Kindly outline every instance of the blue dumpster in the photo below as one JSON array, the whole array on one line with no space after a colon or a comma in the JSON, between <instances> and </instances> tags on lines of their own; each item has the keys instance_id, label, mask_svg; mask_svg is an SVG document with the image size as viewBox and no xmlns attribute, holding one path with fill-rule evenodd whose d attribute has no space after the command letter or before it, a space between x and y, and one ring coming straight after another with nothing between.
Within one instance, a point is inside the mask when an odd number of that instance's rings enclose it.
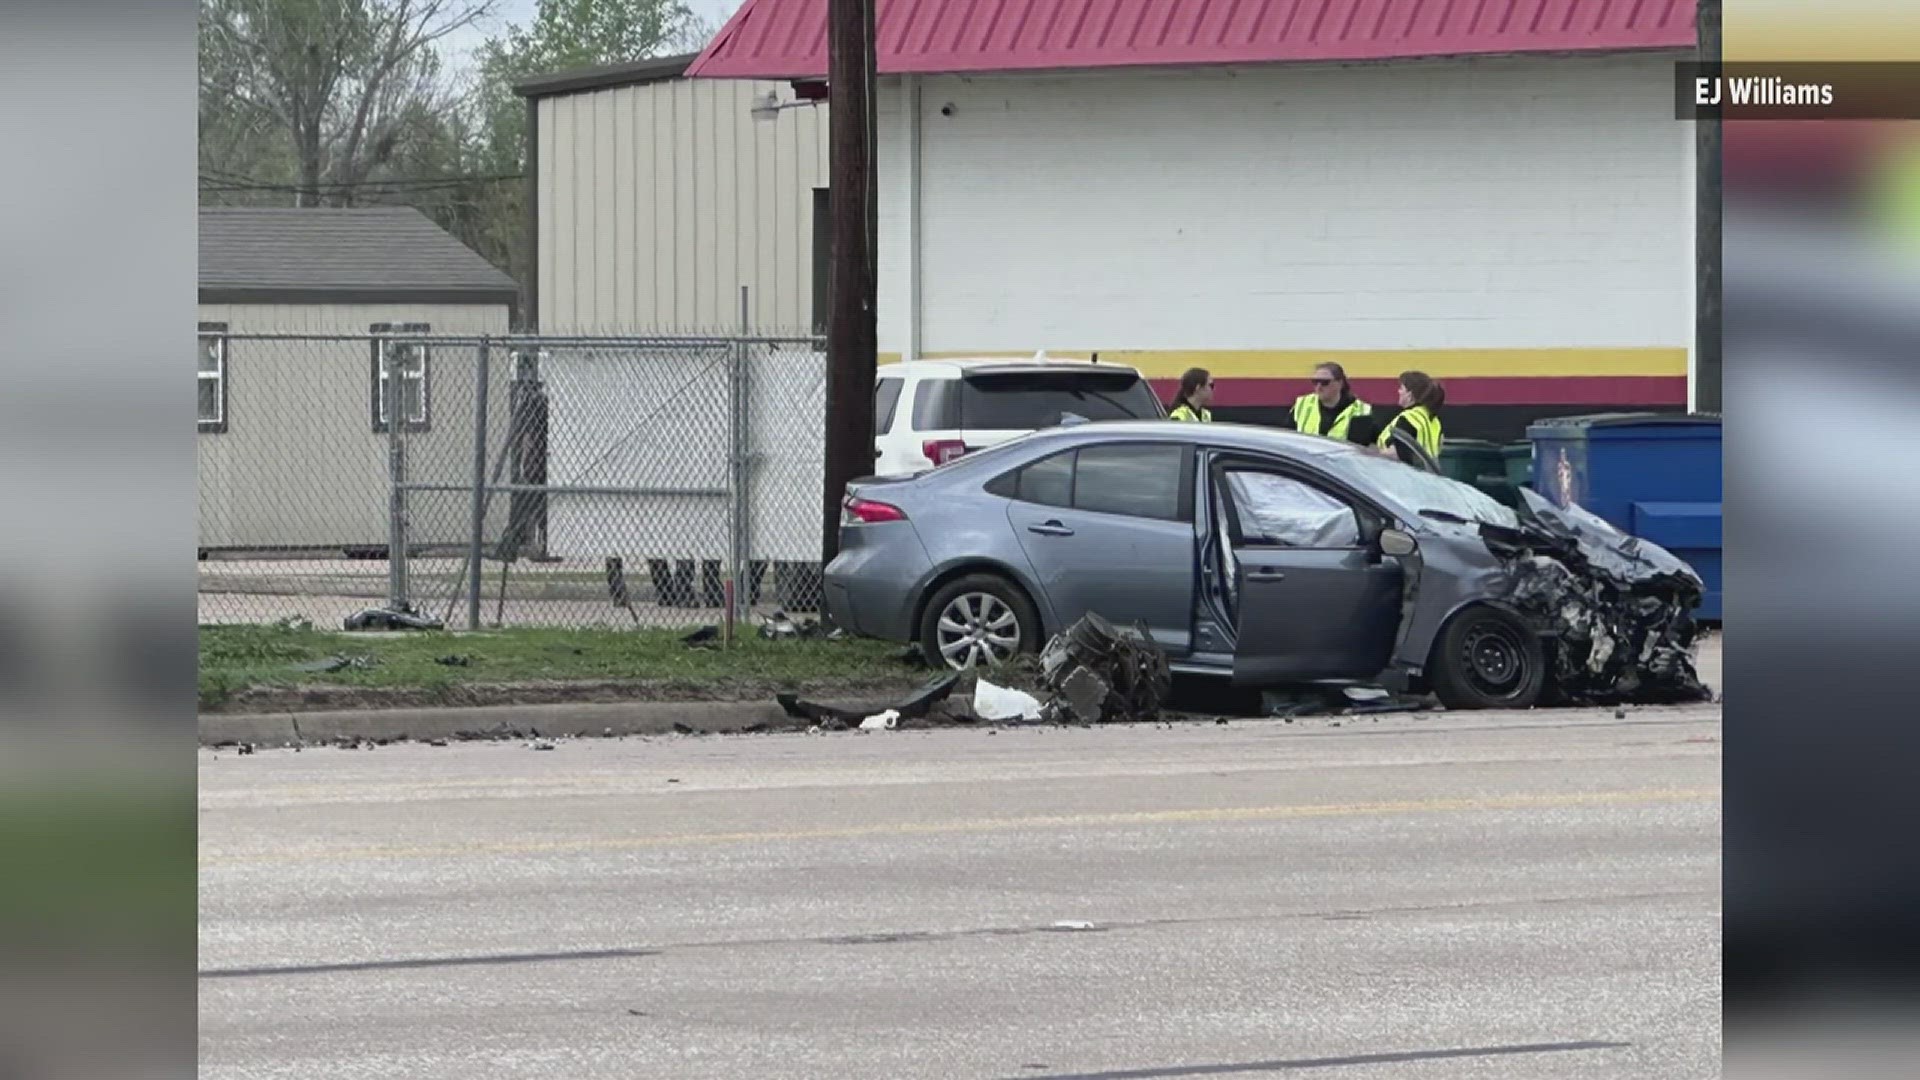
<instances>
[{"instance_id":1,"label":"blue dumpster","mask_svg":"<svg viewBox=\"0 0 1920 1080\"><path fill-rule=\"evenodd\" d=\"M1706 593L1694 616L1710 622L1721 618L1722 509L1721 422L1718 416L1624 413L1555 418L1530 424L1527 434L1532 446L1532 488L1558 505L1577 504L1631 535L1659 544L1690 564L1706 583Z\"/></svg>"}]
</instances>

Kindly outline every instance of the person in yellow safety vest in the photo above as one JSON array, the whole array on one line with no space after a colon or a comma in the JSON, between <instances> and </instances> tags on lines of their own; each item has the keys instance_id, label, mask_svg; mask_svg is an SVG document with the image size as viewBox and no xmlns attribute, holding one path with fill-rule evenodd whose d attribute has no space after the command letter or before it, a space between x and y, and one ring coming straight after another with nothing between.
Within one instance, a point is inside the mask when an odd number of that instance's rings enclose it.
<instances>
[{"instance_id":1,"label":"person in yellow safety vest","mask_svg":"<svg viewBox=\"0 0 1920 1080\"><path fill-rule=\"evenodd\" d=\"M1314 391L1298 398L1291 409L1295 430L1345 441L1350 438L1350 426L1355 417L1371 416L1371 405L1354 397L1350 383L1342 366L1332 361L1316 365L1312 377Z\"/></svg>"},{"instance_id":2,"label":"person in yellow safety vest","mask_svg":"<svg viewBox=\"0 0 1920 1080\"><path fill-rule=\"evenodd\" d=\"M1439 414L1445 399L1444 387L1422 371L1406 371L1399 378L1398 402L1402 411L1383 427L1375 445L1385 455L1397 456L1393 449L1393 435L1396 427L1404 426L1412 432L1418 445L1432 457L1438 460L1442 441L1442 427Z\"/></svg>"},{"instance_id":3,"label":"person in yellow safety vest","mask_svg":"<svg viewBox=\"0 0 1920 1080\"><path fill-rule=\"evenodd\" d=\"M1203 422L1211 421L1210 405L1214 392L1214 380L1207 370L1193 367L1182 375L1179 390L1169 411L1169 419L1180 421Z\"/></svg>"}]
</instances>

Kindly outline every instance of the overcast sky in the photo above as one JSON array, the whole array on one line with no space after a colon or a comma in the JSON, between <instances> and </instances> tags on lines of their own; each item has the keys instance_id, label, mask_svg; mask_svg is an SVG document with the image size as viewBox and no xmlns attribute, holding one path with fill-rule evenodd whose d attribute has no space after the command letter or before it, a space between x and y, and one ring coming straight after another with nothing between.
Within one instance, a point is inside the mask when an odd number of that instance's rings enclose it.
<instances>
[{"instance_id":1,"label":"overcast sky","mask_svg":"<svg viewBox=\"0 0 1920 1080\"><path fill-rule=\"evenodd\" d=\"M483 42L497 35L507 25L526 25L531 22L538 5L536 0L500 0L497 5L498 15L491 23L476 26L446 39L444 54L449 61L464 68ZM742 4L744 0L683 0L693 11L718 29Z\"/></svg>"}]
</instances>

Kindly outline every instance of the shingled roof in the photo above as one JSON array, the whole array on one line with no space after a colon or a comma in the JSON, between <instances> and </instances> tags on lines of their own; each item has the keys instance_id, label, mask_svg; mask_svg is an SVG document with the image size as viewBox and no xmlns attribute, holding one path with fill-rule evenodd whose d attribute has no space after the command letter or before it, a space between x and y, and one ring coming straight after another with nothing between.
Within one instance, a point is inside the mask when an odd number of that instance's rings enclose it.
<instances>
[{"instance_id":1,"label":"shingled roof","mask_svg":"<svg viewBox=\"0 0 1920 1080\"><path fill-rule=\"evenodd\" d=\"M513 280L413 207L334 208L205 207L199 215L199 289L202 302L512 302L518 291Z\"/></svg>"}]
</instances>

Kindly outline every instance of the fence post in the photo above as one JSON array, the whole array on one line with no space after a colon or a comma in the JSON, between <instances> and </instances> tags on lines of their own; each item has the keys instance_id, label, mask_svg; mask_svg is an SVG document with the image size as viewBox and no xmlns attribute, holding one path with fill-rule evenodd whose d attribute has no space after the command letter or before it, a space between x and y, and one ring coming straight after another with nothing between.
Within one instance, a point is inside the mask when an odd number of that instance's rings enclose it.
<instances>
[{"instance_id":1,"label":"fence post","mask_svg":"<svg viewBox=\"0 0 1920 1080\"><path fill-rule=\"evenodd\" d=\"M730 485L733 499L732 577L735 583L733 615L743 623L749 621L756 583L751 580L749 467L750 387L748 379L750 364L750 293L748 285L740 287L739 329L740 340L736 343L732 384Z\"/></svg>"},{"instance_id":2,"label":"fence post","mask_svg":"<svg viewBox=\"0 0 1920 1080\"><path fill-rule=\"evenodd\" d=\"M390 500L388 557L389 567L389 609L396 612L409 612L408 602L406 457L403 379L393 348L395 338L376 339L376 353L379 370L385 373L384 393L388 440Z\"/></svg>"},{"instance_id":3,"label":"fence post","mask_svg":"<svg viewBox=\"0 0 1920 1080\"><path fill-rule=\"evenodd\" d=\"M467 583L467 628L471 631L480 630L484 531L487 500L487 464L490 372L490 339L483 335L476 349L476 371L473 459L469 548L469 571Z\"/></svg>"}]
</instances>

